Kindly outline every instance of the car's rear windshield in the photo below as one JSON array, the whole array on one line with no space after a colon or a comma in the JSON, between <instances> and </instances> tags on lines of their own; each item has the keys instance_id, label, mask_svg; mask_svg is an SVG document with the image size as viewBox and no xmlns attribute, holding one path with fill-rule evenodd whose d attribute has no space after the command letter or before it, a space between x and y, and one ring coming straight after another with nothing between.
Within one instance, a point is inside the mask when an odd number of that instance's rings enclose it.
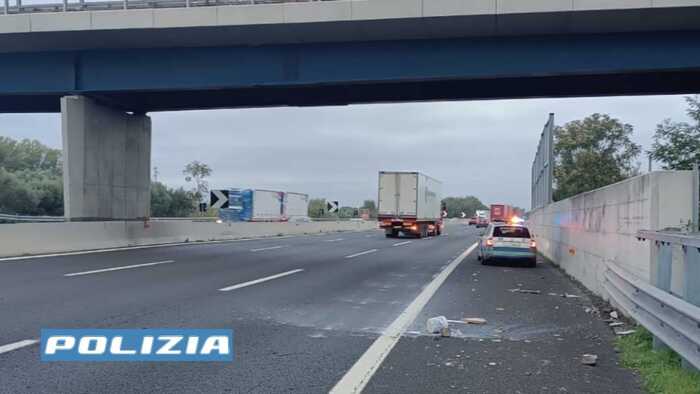
<instances>
[{"instance_id":1,"label":"car's rear windshield","mask_svg":"<svg viewBox=\"0 0 700 394\"><path fill-rule=\"evenodd\" d=\"M513 238L530 238L530 234L527 228L515 226L500 226L494 228L493 235L494 237Z\"/></svg>"}]
</instances>

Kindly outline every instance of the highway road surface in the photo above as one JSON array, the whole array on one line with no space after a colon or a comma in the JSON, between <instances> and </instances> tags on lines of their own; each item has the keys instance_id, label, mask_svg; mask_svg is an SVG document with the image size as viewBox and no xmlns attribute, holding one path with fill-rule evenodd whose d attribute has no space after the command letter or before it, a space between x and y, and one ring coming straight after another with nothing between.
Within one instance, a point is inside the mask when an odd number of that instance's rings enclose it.
<instances>
[{"instance_id":1,"label":"highway road surface","mask_svg":"<svg viewBox=\"0 0 700 394\"><path fill-rule=\"evenodd\" d=\"M600 318L583 310L594 301L557 269L543 261L534 270L511 265L481 266L472 248L478 236L476 230L453 221L441 237L422 239L387 239L379 230L140 249L0 261L0 393L181 393L220 392L245 393L342 393L362 390L366 393L541 393L639 393L638 377L619 366L611 331ZM233 328L235 360L229 363L162 363L122 362L100 363L40 362L38 339L41 328ZM440 315L452 320L478 316L488 321L482 326L451 323L451 338L437 338L424 332L427 318ZM598 366L583 366L579 360L584 353L598 354ZM508 291L517 288L541 290L541 295ZM568 299L548 293L579 295Z\"/></svg>"}]
</instances>

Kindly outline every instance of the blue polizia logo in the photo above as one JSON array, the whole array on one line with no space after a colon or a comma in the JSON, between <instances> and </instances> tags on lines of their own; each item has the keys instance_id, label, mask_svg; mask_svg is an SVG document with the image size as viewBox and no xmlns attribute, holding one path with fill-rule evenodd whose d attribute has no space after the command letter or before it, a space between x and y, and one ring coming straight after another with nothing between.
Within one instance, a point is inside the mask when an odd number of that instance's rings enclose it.
<instances>
[{"instance_id":1,"label":"blue polizia logo","mask_svg":"<svg viewBox=\"0 0 700 394\"><path fill-rule=\"evenodd\" d=\"M233 361L233 330L229 329L41 329L41 361L154 361L158 362L169 361L181 361L228 362Z\"/></svg>"}]
</instances>

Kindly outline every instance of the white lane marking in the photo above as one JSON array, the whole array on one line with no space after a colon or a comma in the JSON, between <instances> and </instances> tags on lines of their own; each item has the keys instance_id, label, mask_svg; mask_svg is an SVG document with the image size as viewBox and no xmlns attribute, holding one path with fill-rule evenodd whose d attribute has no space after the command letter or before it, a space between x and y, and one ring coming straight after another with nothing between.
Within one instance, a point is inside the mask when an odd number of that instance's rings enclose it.
<instances>
[{"instance_id":1,"label":"white lane marking","mask_svg":"<svg viewBox=\"0 0 700 394\"><path fill-rule=\"evenodd\" d=\"M339 239L334 239L326 240L323 242L337 242L345 240L342 238L337 238Z\"/></svg>"},{"instance_id":2,"label":"white lane marking","mask_svg":"<svg viewBox=\"0 0 700 394\"><path fill-rule=\"evenodd\" d=\"M15 350L25 347L30 346L39 342L38 340L32 339L27 339L29 340L24 340L13 343L0 346L0 354L6 353Z\"/></svg>"},{"instance_id":3,"label":"white lane marking","mask_svg":"<svg viewBox=\"0 0 700 394\"><path fill-rule=\"evenodd\" d=\"M283 245L280 245L278 246L268 247L253 249L249 250L252 252L255 252L271 250L279 249L287 246Z\"/></svg>"},{"instance_id":4,"label":"white lane marking","mask_svg":"<svg viewBox=\"0 0 700 394\"><path fill-rule=\"evenodd\" d=\"M304 271L302 268L293 270L266 277L234 285L218 289L220 291L225 292L242 288L250 286L272 280L280 278Z\"/></svg>"},{"instance_id":5,"label":"white lane marking","mask_svg":"<svg viewBox=\"0 0 700 394\"><path fill-rule=\"evenodd\" d=\"M86 275L107 272L137 268L146 267L165 264L174 263L174 260L167 260L163 261L132 265L115 267L88 271L72 273L64 274L65 277L70 277Z\"/></svg>"},{"instance_id":6,"label":"white lane marking","mask_svg":"<svg viewBox=\"0 0 700 394\"><path fill-rule=\"evenodd\" d=\"M114 252L134 250L169 247L182 246L205 245L212 244L229 243L249 241L260 241L274 238L275 240L302 237L290 235L291 236L271 237L245 238L213 241L198 241L175 243L160 244L113 248L91 250L48 254L21 256L0 258L0 262L31 259L68 256Z\"/></svg>"},{"instance_id":7,"label":"white lane marking","mask_svg":"<svg viewBox=\"0 0 700 394\"><path fill-rule=\"evenodd\" d=\"M329 394L361 393L364 388L406 330L413 322L424 307L447 278L464 259L477 248L476 242L456 258L439 273L385 331L367 350L333 388Z\"/></svg>"},{"instance_id":8,"label":"white lane marking","mask_svg":"<svg viewBox=\"0 0 700 394\"><path fill-rule=\"evenodd\" d=\"M368 250L361 252L357 253L346 256L344 257L347 259L353 258L356 257L367 254L373 253L378 251L378 249L370 249L372 250Z\"/></svg>"},{"instance_id":9,"label":"white lane marking","mask_svg":"<svg viewBox=\"0 0 700 394\"><path fill-rule=\"evenodd\" d=\"M412 243L412 241L404 241L406 242L401 242L391 245L395 247L405 245Z\"/></svg>"}]
</instances>

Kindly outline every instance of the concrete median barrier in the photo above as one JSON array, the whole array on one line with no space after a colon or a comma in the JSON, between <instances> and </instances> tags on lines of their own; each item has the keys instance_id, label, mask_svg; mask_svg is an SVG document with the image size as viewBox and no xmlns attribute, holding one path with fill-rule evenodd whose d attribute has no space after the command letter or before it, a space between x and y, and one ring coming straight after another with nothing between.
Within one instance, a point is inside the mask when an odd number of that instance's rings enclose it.
<instances>
[{"instance_id":1,"label":"concrete median barrier","mask_svg":"<svg viewBox=\"0 0 700 394\"><path fill-rule=\"evenodd\" d=\"M136 221L78 222L4 224L0 226L0 257L5 257L125 247L174 243L212 241L323 233L330 232L371 230L376 227L376 222L368 221L309 222L301 223L224 223L186 221L152 221L147 223Z\"/></svg>"}]
</instances>

